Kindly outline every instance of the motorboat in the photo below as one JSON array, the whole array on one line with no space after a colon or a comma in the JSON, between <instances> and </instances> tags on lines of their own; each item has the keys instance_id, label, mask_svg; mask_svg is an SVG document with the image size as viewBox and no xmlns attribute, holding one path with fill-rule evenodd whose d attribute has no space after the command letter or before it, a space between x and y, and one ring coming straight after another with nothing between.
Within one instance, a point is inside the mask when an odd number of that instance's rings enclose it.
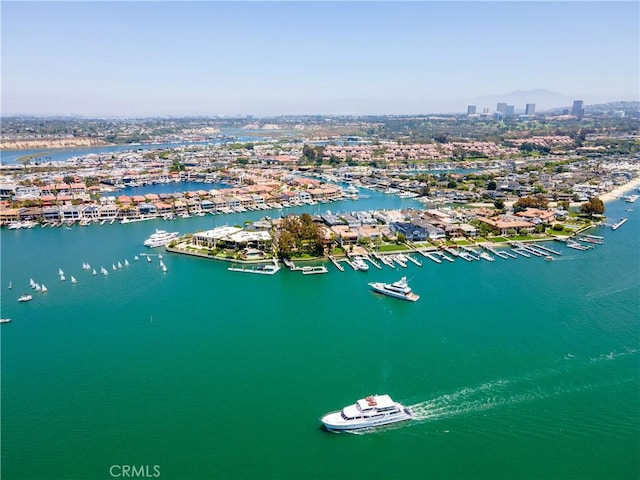
<instances>
[{"instance_id":1,"label":"motorboat","mask_svg":"<svg viewBox=\"0 0 640 480\"><path fill-rule=\"evenodd\" d=\"M413 301L417 301L420 295L414 294L408 284L406 277L402 277L401 279L390 284L381 282L372 282L368 285L375 291L382 294L393 297Z\"/></svg>"},{"instance_id":2,"label":"motorboat","mask_svg":"<svg viewBox=\"0 0 640 480\"><path fill-rule=\"evenodd\" d=\"M401 404L392 400L389 395L372 395L358 400L355 404L345 407L339 411L329 413L322 417L321 421L326 428L331 431L346 431L379 426L409 420L413 418L409 409Z\"/></svg>"},{"instance_id":3,"label":"motorboat","mask_svg":"<svg viewBox=\"0 0 640 480\"><path fill-rule=\"evenodd\" d=\"M352 259L352 263L356 270L363 271L367 271L369 270L369 266L366 262L362 257L355 257Z\"/></svg>"},{"instance_id":4,"label":"motorboat","mask_svg":"<svg viewBox=\"0 0 640 480\"><path fill-rule=\"evenodd\" d=\"M26 302L32 300L32 295L26 294L26 293L19 297L18 302Z\"/></svg>"},{"instance_id":5,"label":"motorboat","mask_svg":"<svg viewBox=\"0 0 640 480\"><path fill-rule=\"evenodd\" d=\"M168 245L171 241L179 237L179 232L169 232L164 230L156 229L154 233L146 239L143 243L146 247L153 248Z\"/></svg>"},{"instance_id":6,"label":"motorboat","mask_svg":"<svg viewBox=\"0 0 640 480\"><path fill-rule=\"evenodd\" d=\"M11 318L0 318L0 323L7 323L11 322Z\"/></svg>"}]
</instances>

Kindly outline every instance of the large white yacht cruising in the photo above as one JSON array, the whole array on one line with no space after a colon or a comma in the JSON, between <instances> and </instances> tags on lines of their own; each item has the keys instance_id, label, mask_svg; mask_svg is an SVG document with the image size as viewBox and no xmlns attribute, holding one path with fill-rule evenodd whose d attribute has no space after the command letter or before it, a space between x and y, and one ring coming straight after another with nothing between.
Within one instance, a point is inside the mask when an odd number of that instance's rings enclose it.
<instances>
[{"instance_id":1,"label":"large white yacht cruising","mask_svg":"<svg viewBox=\"0 0 640 480\"><path fill-rule=\"evenodd\" d=\"M143 242L146 247L153 248L167 245L173 240L179 237L179 232L169 232L164 230L156 229L154 233L148 238Z\"/></svg>"},{"instance_id":2,"label":"large white yacht cruising","mask_svg":"<svg viewBox=\"0 0 640 480\"><path fill-rule=\"evenodd\" d=\"M376 292L386 295L411 301L416 301L419 299L419 295L413 293L408 285L406 277L402 277L401 279L390 284L379 282L372 282L368 284Z\"/></svg>"},{"instance_id":3,"label":"large white yacht cruising","mask_svg":"<svg viewBox=\"0 0 640 480\"><path fill-rule=\"evenodd\" d=\"M355 404L345 407L339 411L329 413L322 417L321 421L327 430L336 431L345 431L378 426L403 421L410 420L412 415L409 409L401 404L393 401L389 395L372 395L358 400Z\"/></svg>"}]
</instances>

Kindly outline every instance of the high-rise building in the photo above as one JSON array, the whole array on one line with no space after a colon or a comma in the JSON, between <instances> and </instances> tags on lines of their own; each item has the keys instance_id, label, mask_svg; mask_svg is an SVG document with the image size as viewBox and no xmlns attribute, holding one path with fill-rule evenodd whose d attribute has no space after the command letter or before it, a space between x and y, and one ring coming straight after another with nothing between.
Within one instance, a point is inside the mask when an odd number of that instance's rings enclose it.
<instances>
[{"instance_id":1,"label":"high-rise building","mask_svg":"<svg viewBox=\"0 0 640 480\"><path fill-rule=\"evenodd\" d=\"M467 110L467 115L475 115L476 113L476 106L474 105L468 105Z\"/></svg>"},{"instance_id":2,"label":"high-rise building","mask_svg":"<svg viewBox=\"0 0 640 480\"><path fill-rule=\"evenodd\" d=\"M512 105L508 105L506 106L505 115L507 117L513 117L515 112L515 107Z\"/></svg>"},{"instance_id":3,"label":"high-rise building","mask_svg":"<svg viewBox=\"0 0 640 480\"><path fill-rule=\"evenodd\" d=\"M528 103L526 104L525 113L527 115L535 115L535 103Z\"/></svg>"},{"instance_id":4,"label":"high-rise building","mask_svg":"<svg viewBox=\"0 0 640 480\"><path fill-rule=\"evenodd\" d=\"M584 115L583 100L574 100L571 112L571 114L575 116L579 119L581 119Z\"/></svg>"},{"instance_id":5,"label":"high-rise building","mask_svg":"<svg viewBox=\"0 0 640 480\"><path fill-rule=\"evenodd\" d=\"M506 115L507 105L507 103L497 103L496 111L502 114L503 116Z\"/></svg>"}]
</instances>

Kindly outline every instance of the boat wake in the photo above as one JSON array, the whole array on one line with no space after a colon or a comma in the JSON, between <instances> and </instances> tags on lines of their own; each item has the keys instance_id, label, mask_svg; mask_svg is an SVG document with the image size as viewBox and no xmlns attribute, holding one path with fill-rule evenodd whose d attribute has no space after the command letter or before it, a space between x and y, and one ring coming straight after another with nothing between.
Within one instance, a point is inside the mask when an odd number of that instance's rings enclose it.
<instances>
[{"instance_id":1,"label":"boat wake","mask_svg":"<svg viewBox=\"0 0 640 480\"><path fill-rule=\"evenodd\" d=\"M443 393L433 398L408 406L414 417L412 421L348 432L361 435L400 428L421 423L435 421L509 407L520 404L552 398L560 395L571 394L617 385L634 380L634 378L622 378L609 375L599 369L606 369L609 362L636 355L638 350L627 347L620 351L613 351L593 357L578 358L574 355L568 353L556 366L513 377L494 380L448 393Z\"/></svg>"}]
</instances>

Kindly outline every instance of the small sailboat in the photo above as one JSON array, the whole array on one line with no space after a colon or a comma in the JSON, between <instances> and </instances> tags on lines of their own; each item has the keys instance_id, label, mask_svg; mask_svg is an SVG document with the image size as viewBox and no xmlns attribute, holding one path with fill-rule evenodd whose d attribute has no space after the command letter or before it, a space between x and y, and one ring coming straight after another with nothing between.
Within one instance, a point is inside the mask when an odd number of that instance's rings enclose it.
<instances>
[{"instance_id":1,"label":"small sailboat","mask_svg":"<svg viewBox=\"0 0 640 480\"><path fill-rule=\"evenodd\" d=\"M8 287L10 289L12 289L12 283L10 280Z\"/></svg>"},{"instance_id":2,"label":"small sailboat","mask_svg":"<svg viewBox=\"0 0 640 480\"><path fill-rule=\"evenodd\" d=\"M129 266L130 265L127 259L125 259L124 264L125 266Z\"/></svg>"},{"instance_id":3,"label":"small sailboat","mask_svg":"<svg viewBox=\"0 0 640 480\"><path fill-rule=\"evenodd\" d=\"M163 261L161 259L160 261L160 268L161 268L163 272L167 272L167 268Z\"/></svg>"},{"instance_id":4,"label":"small sailboat","mask_svg":"<svg viewBox=\"0 0 640 480\"><path fill-rule=\"evenodd\" d=\"M116 268L115 264L112 264L112 270L115 271L117 270L117 266Z\"/></svg>"},{"instance_id":5,"label":"small sailboat","mask_svg":"<svg viewBox=\"0 0 640 480\"><path fill-rule=\"evenodd\" d=\"M58 274L61 276L65 275L64 274L63 270L60 268L59 269Z\"/></svg>"},{"instance_id":6,"label":"small sailboat","mask_svg":"<svg viewBox=\"0 0 640 480\"><path fill-rule=\"evenodd\" d=\"M40 285L36 283L34 287L34 288L36 292L40 292L41 291L41 287Z\"/></svg>"},{"instance_id":7,"label":"small sailboat","mask_svg":"<svg viewBox=\"0 0 640 480\"><path fill-rule=\"evenodd\" d=\"M35 282L31 277L30 282L30 286L32 289L35 288Z\"/></svg>"},{"instance_id":8,"label":"small sailboat","mask_svg":"<svg viewBox=\"0 0 640 480\"><path fill-rule=\"evenodd\" d=\"M97 273L95 269L92 270L92 275L95 276L97 275Z\"/></svg>"},{"instance_id":9,"label":"small sailboat","mask_svg":"<svg viewBox=\"0 0 640 480\"><path fill-rule=\"evenodd\" d=\"M150 256L148 255L147 254L147 259L148 263L152 263L150 262L152 261Z\"/></svg>"},{"instance_id":10,"label":"small sailboat","mask_svg":"<svg viewBox=\"0 0 640 480\"><path fill-rule=\"evenodd\" d=\"M106 276L108 275L108 272L105 267L101 267L101 273Z\"/></svg>"},{"instance_id":11,"label":"small sailboat","mask_svg":"<svg viewBox=\"0 0 640 480\"><path fill-rule=\"evenodd\" d=\"M71 283L75 284L76 282L77 284L77 281L75 277L73 276L71 276L70 279L71 279Z\"/></svg>"},{"instance_id":12,"label":"small sailboat","mask_svg":"<svg viewBox=\"0 0 640 480\"><path fill-rule=\"evenodd\" d=\"M63 273L62 275L61 273L60 277L60 281L65 281L66 279L66 278Z\"/></svg>"},{"instance_id":13,"label":"small sailboat","mask_svg":"<svg viewBox=\"0 0 640 480\"><path fill-rule=\"evenodd\" d=\"M123 268L123 266L119 260L117 264L118 269L119 269Z\"/></svg>"},{"instance_id":14,"label":"small sailboat","mask_svg":"<svg viewBox=\"0 0 640 480\"><path fill-rule=\"evenodd\" d=\"M134 256L134 260L137 261L139 260L139 257L138 256Z\"/></svg>"},{"instance_id":15,"label":"small sailboat","mask_svg":"<svg viewBox=\"0 0 640 480\"><path fill-rule=\"evenodd\" d=\"M48 292L48 291L47 287L43 284L41 286L41 292L44 293Z\"/></svg>"},{"instance_id":16,"label":"small sailboat","mask_svg":"<svg viewBox=\"0 0 640 480\"><path fill-rule=\"evenodd\" d=\"M159 259L162 259L163 258L162 254L159 253L158 256Z\"/></svg>"}]
</instances>

